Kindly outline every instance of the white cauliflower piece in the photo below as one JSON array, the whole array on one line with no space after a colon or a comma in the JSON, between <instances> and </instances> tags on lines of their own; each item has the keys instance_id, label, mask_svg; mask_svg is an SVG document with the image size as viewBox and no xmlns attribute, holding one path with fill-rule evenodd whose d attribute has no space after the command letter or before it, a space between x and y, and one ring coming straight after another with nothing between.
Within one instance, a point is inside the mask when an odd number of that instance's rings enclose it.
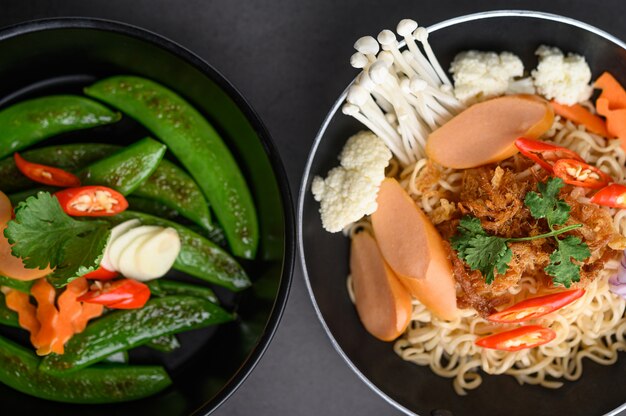
<instances>
[{"instance_id":1,"label":"white cauliflower piece","mask_svg":"<svg viewBox=\"0 0 626 416\"><path fill-rule=\"evenodd\" d=\"M339 156L340 166L331 169L325 179L318 176L313 179L311 190L316 200L320 202L320 211L323 227L330 232L339 232L352 223L376 211L377 207L376 199L379 187L385 176L385 169L388 165L392 155L390 151L381 139L371 132L363 131L349 138Z\"/></svg>"},{"instance_id":2,"label":"white cauliflower piece","mask_svg":"<svg viewBox=\"0 0 626 416\"><path fill-rule=\"evenodd\" d=\"M566 57L559 48L542 45L536 50L535 54L539 56L539 63L536 69L532 71L532 75L537 92L548 99L553 99L562 104L567 105L572 105L589 99L592 93L592 88L590 84L591 78L591 72L588 64L583 56L569 53Z\"/></svg>"},{"instance_id":3,"label":"white cauliflower piece","mask_svg":"<svg viewBox=\"0 0 626 416\"><path fill-rule=\"evenodd\" d=\"M454 84L454 95L461 101L467 104L508 93L516 93L521 92L534 94L534 89L531 83L515 81L515 79L521 77L524 72L524 67L520 58L509 52L503 52L499 54L492 52L483 52L475 50L469 50L456 55L449 70L453 74Z\"/></svg>"}]
</instances>

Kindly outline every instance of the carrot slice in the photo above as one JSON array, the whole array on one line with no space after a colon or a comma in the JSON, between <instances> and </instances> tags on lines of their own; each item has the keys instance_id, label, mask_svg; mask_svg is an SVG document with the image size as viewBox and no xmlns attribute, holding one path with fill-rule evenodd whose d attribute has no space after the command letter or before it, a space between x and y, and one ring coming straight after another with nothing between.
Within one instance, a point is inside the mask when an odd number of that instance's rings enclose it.
<instances>
[{"instance_id":1,"label":"carrot slice","mask_svg":"<svg viewBox=\"0 0 626 416\"><path fill-rule=\"evenodd\" d=\"M612 110L610 109L611 103L605 98L598 98L596 102L596 108L598 113L606 117L606 123L607 129L610 135L617 137L621 139L621 144L622 149L626 150L626 108Z\"/></svg>"},{"instance_id":2,"label":"carrot slice","mask_svg":"<svg viewBox=\"0 0 626 416\"><path fill-rule=\"evenodd\" d=\"M18 320L20 327L29 331L31 335L31 340L39 332L40 324L36 315L36 307L30 303L30 298L28 294L15 290L10 289L8 293L5 296L6 306L18 314Z\"/></svg>"},{"instance_id":3,"label":"carrot slice","mask_svg":"<svg viewBox=\"0 0 626 416\"><path fill-rule=\"evenodd\" d=\"M590 131L607 138L609 135L604 120L600 117L592 113L584 107L578 104L569 106L560 104L555 101L550 102L556 114L571 121L576 124L582 124Z\"/></svg>"},{"instance_id":4,"label":"carrot slice","mask_svg":"<svg viewBox=\"0 0 626 416\"><path fill-rule=\"evenodd\" d=\"M37 355L46 355L52 353L52 345L58 339L57 326L59 318L59 313L55 306L55 301L56 293L54 287L48 283L47 279L40 279L31 287L31 293L37 302L37 309L36 316L41 326L39 331L32 341L33 345L37 348Z\"/></svg>"},{"instance_id":5,"label":"carrot slice","mask_svg":"<svg viewBox=\"0 0 626 416\"><path fill-rule=\"evenodd\" d=\"M83 313L81 302L77 301L77 298L83 295L88 289L88 285L86 279L81 277L71 282L67 285L66 290L57 298L57 303L59 314L57 329L57 340L53 342L51 347L53 352L60 354L64 354L64 344L75 334L73 323Z\"/></svg>"},{"instance_id":6,"label":"carrot slice","mask_svg":"<svg viewBox=\"0 0 626 416\"><path fill-rule=\"evenodd\" d=\"M626 108L626 92L619 82L608 72L604 72L594 83L594 88L603 90L602 91L600 98L608 100L610 110L617 109L621 109Z\"/></svg>"},{"instance_id":7,"label":"carrot slice","mask_svg":"<svg viewBox=\"0 0 626 416\"><path fill-rule=\"evenodd\" d=\"M82 312L73 322L73 328L75 333L79 333L83 331L86 327L87 323L92 319L98 317L103 313L104 309L103 305L88 303L84 302L86 303L82 303Z\"/></svg>"}]
</instances>

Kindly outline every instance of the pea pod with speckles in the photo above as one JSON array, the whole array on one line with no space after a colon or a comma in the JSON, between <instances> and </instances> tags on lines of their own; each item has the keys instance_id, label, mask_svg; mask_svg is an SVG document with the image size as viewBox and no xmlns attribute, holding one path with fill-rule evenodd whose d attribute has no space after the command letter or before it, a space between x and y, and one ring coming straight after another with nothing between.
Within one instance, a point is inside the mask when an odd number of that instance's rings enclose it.
<instances>
[{"instance_id":1,"label":"pea pod with speckles","mask_svg":"<svg viewBox=\"0 0 626 416\"><path fill-rule=\"evenodd\" d=\"M159 366L131 366L109 365L84 369L68 375L58 376L48 374L39 370L40 360L34 353L0 336L0 382L23 393L47 400L70 403L95 404L121 402L134 400L153 395L171 385L171 380L165 370Z\"/></svg>"},{"instance_id":2,"label":"pea pod with speckles","mask_svg":"<svg viewBox=\"0 0 626 416\"><path fill-rule=\"evenodd\" d=\"M218 220L224 229L229 244L233 253L237 256L248 258L255 258L259 237L258 222L252 198L244 178L232 155L216 131L198 111L176 93L151 80L132 76L115 76L97 82L84 90L86 94L119 109L145 126L158 138L162 140L192 175L209 201Z\"/></svg>"},{"instance_id":3,"label":"pea pod with speckles","mask_svg":"<svg viewBox=\"0 0 626 416\"><path fill-rule=\"evenodd\" d=\"M51 136L65 132L94 127L115 122L121 118L120 114L112 111L99 103L87 98L73 95L54 95L23 101L0 110L0 159L4 157L41 141Z\"/></svg>"},{"instance_id":4,"label":"pea pod with speckles","mask_svg":"<svg viewBox=\"0 0 626 416\"><path fill-rule=\"evenodd\" d=\"M131 219L138 219L142 224L176 228L181 240L181 250L172 268L198 278L227 288L233 291L239 291L249 287L251 283L243 268L224 250L209 240L181 225L165 219L142 213L127 210L119 214L109 217L102 218L114 224L118 224Z\"/></svg>"},{"instance_id":5,"label":"pea pod with speckles","mask_svg":"<svg viewBox=\"0 0 626 416\"><path fill-rule=\"evenodd\" d=\"M6 304L5 295L0 292L0 324L18 328L20 327L17 313L7 307Z\"/></svg>"},{"instance_id":6,"label":"pea pod with speckles","mask_svg":"<svg viewBox=\"0 0 626 416\"><path fill-rule=\"evenodd\" d=\"M159 164L153 174L142 183L132 193L160 203L211 232L214 228L210 216L208 204L200 189L193 179L180 167L164 159ZM122 149L120 146L97 143L82 143L51 146L22 152L22 156L27 160L64 169L72 172L76 172ZM18 170L12 156L0 161L0 190L6 193L15 192L20 192L37 185L26 177ZM149 201L139 201L139 205L150 207ZM141 211L140 207L135 209Z\"/></svg>"},{"instance_id":7,"label":"pea pod with speckles","mask_svg":"<svg viewBox=\"0 0 626 416\"><path fill-rule=\"evenodd\" d=\"M233 320L233 315L207 300L189 296L169 296L151 300L142 309L122 310L111 313L89 324L85 330L71 338L65 346L65 353L61 355L52 354L44 357L39 369L49 374L62 375L69 374L95 363L116 352L125 351L144 344L155 338L227 322Z\"/></svg>"},{"instance_id":8,"label":"pea pod with speckles","mask_svg":"<svg viewBox=\"0 0 626 416\"><path fill-rule=\"evenodd\" d=\"M147 137L119 150L115 153L90 165L78 172L82 185L103 185L114 189L124 195L130 194L149 178L157 168L168 147L148 137Z\"/></svg>"}]
</instances>

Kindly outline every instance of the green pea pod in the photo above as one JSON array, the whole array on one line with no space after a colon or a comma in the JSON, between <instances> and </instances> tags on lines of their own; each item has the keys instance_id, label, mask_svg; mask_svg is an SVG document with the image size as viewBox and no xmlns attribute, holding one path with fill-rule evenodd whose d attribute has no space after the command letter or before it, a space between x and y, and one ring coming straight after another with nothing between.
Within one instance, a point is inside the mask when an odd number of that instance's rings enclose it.
<instances>
[{"instance_id":1,"label":"green pea pod","mask_svg":"<svg viewBox=\"0 0 626 416\"><path fill-rule=\"evenodd\" d=\"M107 157L96 162L79 171L78 175L83 185L102 185L111 187L124 195L128 195L136 189L152 175L164 156L167 147L151 138L147 137L132 144Z\"/></svg>"},{"instance_id":2,"label":"green pea pod","mask_svg":"<svg viewBox=\"0 0 626 416\"><path fill-rule=\"evenodd\" d=\"M34 281L23 281L0 275L0 286L6 286L10 288L26 293L30 293L30 289L34 283Z\"/></svg>"},{"instance_id":3,"label":"green pea pod","mask_svg":"<svg viewBox=\"0 0 626 416\"><path fill-rule=\"evenodd\" d=\"M129 356L127 351L122 351L113 354L109 356L102 360L102 363L115 364L128 364L129 360Z\"/></svg>"},{"instance_id":4,"label":"green pea pod","mask_svg":"<svg viewBox=\"0 0 626 416\"><path fill-rule=\"evenodd\" d=\"M147 283L150 288L151 293L156 296L163 297L161 296L184 295L199 297L208 300L213 303L219 304L219 301L213 290L205 286L201 286L177 281L164 279L153 280Z\"/></svg>"},{"instance_id":5,"label":"green pea pod","mask_svg":"<svg viewBox=\"0 0 626 416\"><path fill-rule=\"evenodd\" d=\"M84 89L86 94L119 109L144 125L162 140L192 175L211 204L218 220L224 229L231 249L235 255L246 258L254 258L257 250L259 235L257 218L252 198L243 176L232 155L215 130L198 111L177 94L159 84L144 78L129 76L117 76L102 80Z\"/></svg>"},{"instance_id":6,"label":"green pea pod","mask_svg":"<svg viewBox=\"0 0 626 416\"><path fill-rule=\"evenodd\" d=\"M10 309L6 306L5 295L0 292L0 324L18 328L20 327L17 313Z\"/></svg>"},{"instance_id":7,"label":"green pea pod","mask_svg":"<svg viewBox=\"0 0 626 416\"><path fill-rule=\"evenodd\" d=\"M211 221L208 205L198 186L193 179L178 166L164 159L159 164L153 174L135 189L134 194L143 196L159 202L202 227L211 233L214 227ZM76 172L122 149L121 146L97 143L82 143L51 146L27 151L21 154L27 160ZM0 190L6 193L23 191L38 185L31 181L18 171L12 156L0 161ZM148 209L155 206L147 201L136 203L142 207L132 209L144 212L160 215Z\"/></svg>"},{"instance_id":8,"label":"green pea pod","mask_svg":"<svg viewBox=\"0 0 626 416\"><path fill-rule=\"evenodd\" d=\"M181 219L181 217L177 211L157 201L151 199L128 195L126 198L129 204L129 209L141 212L175 221Z\"/></svg>"},{"instance_id":9,"label":"green pea pod","mask_svg":"<svg viewBox=\"0 0 626 416\"><path fill-rule=\"evenodd\" d=\"M159 366L121 366L117 365L93 367L60 377L39 371L40 359L25 348L0 336L0 382L5 384L23 393L40 398L60 402L90 404L100 404L129 401L151 396L171 385L171 380L165 370Z\"/></svg>"},{"instance_id":10,"label":"green pea pod","mask_svg":"<svg viewBox=\"0 0 626 416\"><path fill-rule=\"evenodd\" d=\"M132 194L151 199L162 203L170 208L178 211L181 215L208 230L211 229L211 222L208 204L194 180L185 172L177 166L167 160L163 160L156 171L138 188Z\"/></svg>"},{"instance_id":11,"label":"green pea pod","mask_svg":"<svg viewBox=\"0 0 626 416\"><path fill-rule=\"evenodd\" d=\"M178 338L174 335L169 335L158 337L153 339L145 345L150 348L157 351L161 352L168 353L172 352L177 349L181 346Z\"/></svg>"},{"instance_id":12,"label":"green pea pod","mask_svg":"<svg viewBox=\"0 0 626 416\"><path fill-rule=\"evenodd\" d=\"M188 296L172 296L150 300L144 307L138 309L115 311L89 324L85 330L71 338L65 346L65 353L61 355L52 354L44 358L40 366L41 370L51 374L60 375L68 374L100 361L105 357L119 351L125 351L144 344L155 338L226 322L232 320L234 316L207 300Z\"/></svg>"},{"instance_id":13,"label":"green pea pod","mask_svg":"<svg viewBox=\"0 0 626 416\"><path fill-rule=\"evenodd\" d=\"M113 153L120 148L119 146L97 143L91 144L70 144L47 147L25 151L21 153L22 157L30 162L37 163L60 168L70 171L76 171ZM30 180L19 171L16 166L13 157L10 156L0 161L0 190L6 193L21 191L33 187L40 186L35 182Z\"/></svg>"},{"instance_id":14,"label":"green pea pod","mask_svg":"<svg viewBox=\"0 0 626 416\"><path fill-rule=\"evenodd\" d=\"M227 288L234 291L239 291L250 286L251 282L243 268L225 251L207 239L183 226L174 222L146 214L127 210L117 215L103 218L115 224L132 219L139 219L142 224L176 228L181 240L181 250L173 266L177 270L181 271L198 278Z\"/></svg>"},{"instance_id":15,"label":"green pea pod","mask_svg":"<svg viewBox=\"0 0 626 416\"><path fill-rule=\"evenodd\" d=\"M3 158L56 134L108 124L118 121L121 117L120 113L113 112L99 103L84 97L69 95L56 95L43 97L19 102L0 111L0 158Z\"/></svg>"}]
</instances>

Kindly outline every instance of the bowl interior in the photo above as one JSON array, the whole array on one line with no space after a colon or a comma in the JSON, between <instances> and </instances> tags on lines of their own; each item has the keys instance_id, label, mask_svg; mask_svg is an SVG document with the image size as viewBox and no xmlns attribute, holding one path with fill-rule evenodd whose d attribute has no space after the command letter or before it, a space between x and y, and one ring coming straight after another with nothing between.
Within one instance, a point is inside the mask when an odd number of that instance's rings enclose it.
<instances>
[{"instance_id":1,"label":"bowl interior","mask_svg":"<svg viewBox=\"0 0 626 416\"><path fill-rule=\"evenodd\" d=\"M520 386L511 376L490 376L482 374L483 384L463 397L456 395L452 387L452 380L438 377L428 368L405 362L394 353L393 344L378 341L365 331L347 294L346 279L348 272L349 240L340 233L330 234L323 230L318 212L319 204L313 199L310 189L312 178L316 175L325 176L329 169L337 165L337 156L348 137L363 128L358 122L340 112L340 107L335 106L319 134L316 148L310 157L310 167L303 181L300 200L301 253L313 300L319 310L319 314L336 346L361 377L380 394L399 408L422 415L548 415L557 414L580 415L597 415L609 412L626 402L625 390L614 380L626 372L626 356L622 353L618 362L610 366L602 366L585 359L583 377L577 382L566 382L562 388L554 390L528 385ZM622 83L626 81L626 51L616 44L599 35L575 26L534 16L501 16L468 21L437 29L431 33L429 39L443 67L447 69L456 53L470 49L493 51L510 51L521 57L528 71L536 66L535 49L543 43L586 56L595 78L606 70L615 75Z\"/></svg>"},{"instance_id":2,"label":"bowl interior","mask_svg":"<svg viewBox=\"0 0 626 416\"><path fill-rule=\"evenodd\" d=\"M49 414L134 415L186 415L198 410L203 414L211 410L227 397L251 370L267 345L277 324L286 299L293 263L293 235L291 202L282 166L265 130L248 105L224 78L188 52L166 40L135 28L98 21L78 20L61 20L35 23L8 29L0 33L0 55L4 58L0 70L0 109L19 100L54 93L81 93L82 88L100 78L116 74L133 74L150 78L167 86L182 95L201 111L219 132L237 159L251 189L259 217L261 239L257 260L243 263L254 283L252 287L236 295L216 287L220 300L229 309L238 312L237 322L179 335L182 348L170 354L162 354L141 347L131 355L131 362L163 362L175 384L163 393L140 401L116 405L96 406L83 406L54 403L26 396L0 384L0 394L6 409L20 409L21 414ZM124 145L150 134L142 126L126 117L116 125L65 134L43 142L39 146L67 142L104 142ZM182 279L188 278L184 274L171 273ZM20 335L4 332L13 338Z\"/></svg>"}]
</instances>

